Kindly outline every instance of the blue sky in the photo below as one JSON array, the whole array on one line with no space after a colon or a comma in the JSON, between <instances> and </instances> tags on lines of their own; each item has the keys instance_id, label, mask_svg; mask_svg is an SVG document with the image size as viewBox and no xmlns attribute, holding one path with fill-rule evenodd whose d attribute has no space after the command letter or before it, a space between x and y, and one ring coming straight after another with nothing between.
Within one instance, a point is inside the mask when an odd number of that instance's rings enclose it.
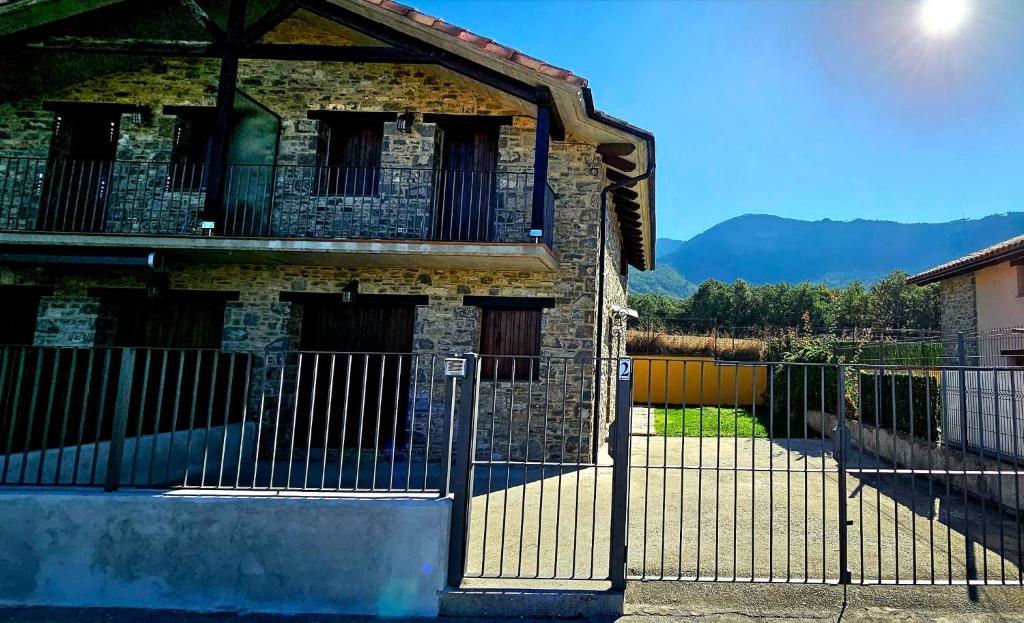
<instances>
[{"instance_id":1,"label":"blue sky","mask_svg":"<svg viewBox=\"0 0 1024 623\"><path fill-rule=\"evenodd\" d=\"M608 0L408 0L418 8L589 78L598 108L655 132L658 143L658 224L661 237L688 238L727 218L747 213L766 213L805 219L883 219L907 222L936 222L1024 209L1024 0L975 0L971 18L960 32L943 39L925 37L917 22L917 0L635 0L627 2Z\"/></svg>"}]
</instances>

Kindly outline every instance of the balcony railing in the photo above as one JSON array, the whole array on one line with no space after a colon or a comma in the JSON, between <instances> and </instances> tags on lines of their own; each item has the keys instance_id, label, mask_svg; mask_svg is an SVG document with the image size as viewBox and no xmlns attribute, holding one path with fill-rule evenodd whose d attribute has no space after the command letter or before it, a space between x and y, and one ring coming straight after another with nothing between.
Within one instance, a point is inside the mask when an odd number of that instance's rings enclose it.
<instances>
[{"instance_id":1,"label":"balcony railing","mask_svg":"<svg viewBox=\"0 0 1024 623\"><path fill-rule=\"evenodd\" d=\"M530 243L533 182L532 171L476 171L405 167L347 167L272 165L229 165L226 172L224 198L216 214L205 212L208 166L204 164L124 161L85 161L38 158L0 157L0 230L181 236L208 235L239 237ZM548 186L544 210L549 223L553 220L554 194ZM542 241L551 244L551 226L546 226Z\"/></svg>"}]
</instances>

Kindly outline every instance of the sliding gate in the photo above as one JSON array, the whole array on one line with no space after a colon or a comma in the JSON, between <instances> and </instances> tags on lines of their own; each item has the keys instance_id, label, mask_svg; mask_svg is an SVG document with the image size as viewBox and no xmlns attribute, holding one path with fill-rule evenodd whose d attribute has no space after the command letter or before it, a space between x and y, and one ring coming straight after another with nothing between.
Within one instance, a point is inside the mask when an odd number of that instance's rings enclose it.
<instances>
[{"instance_id":1,"label":"sliding gate","mask_svg":"<svg viewBox=\"0 0 1024 623\"><path fill-rule=\"evenodd\" d=\"M663 359L635 362L646 370L648 387L633 388L641 399L634 408L630 445L627 577L636 580L889 584L1022 584L1021 497L1024 481L1019 449L1024 447L1020 391L1024 390L1024 368L920 368L794 363L762 364ZM995 453L944 438L950 402L958 404L965 420L978 427L977 410L995 411L992 428L968 437L1002 439ZM990 377L975 385L993 390L968 397L943 385L944 378L966 375Z\"/></svg>"},{"instance_id":2,"label":"sliding gate","mask_svg":"<svg viewBox=\"0 0 1024 623\"><path fill-rule=\"evenodd\" d=\"M627 580L890 584L1023 584L1021 493L1024 486L1023 368L919 368L825 364L716 362L704 359L628 359L581 364L571 359L512 358L502 361L470 356L458 398L458 436L452 488L456 496L450 580L456 587L464 577L498 579L606 580L621 588ZM950 414L969 439L1000 439L996 452L948 438L943 432L954 428ZM968 394L942 379L967 375L993 377L974 384L991 390ZM988 421L994 430L971 430ZM644 371L635 383L633 369Z\"/></svg>"}]
</instances>

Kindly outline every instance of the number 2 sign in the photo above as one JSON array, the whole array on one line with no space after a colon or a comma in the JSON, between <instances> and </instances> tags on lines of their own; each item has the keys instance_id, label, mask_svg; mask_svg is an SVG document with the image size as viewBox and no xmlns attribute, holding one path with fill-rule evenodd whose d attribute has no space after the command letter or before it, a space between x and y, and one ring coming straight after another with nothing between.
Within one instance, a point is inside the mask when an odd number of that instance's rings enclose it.
<instances>
[{"instance_id":1,"label":"number 2 sign","mask_svg":"<svg viewBox=\"0 0 1024 623\"><path fill-rule=\"evenodd\" d=\"M618 380L632 380L633 362L631 358L620 358L618 364Z\"/></svg>"}]
</instances>

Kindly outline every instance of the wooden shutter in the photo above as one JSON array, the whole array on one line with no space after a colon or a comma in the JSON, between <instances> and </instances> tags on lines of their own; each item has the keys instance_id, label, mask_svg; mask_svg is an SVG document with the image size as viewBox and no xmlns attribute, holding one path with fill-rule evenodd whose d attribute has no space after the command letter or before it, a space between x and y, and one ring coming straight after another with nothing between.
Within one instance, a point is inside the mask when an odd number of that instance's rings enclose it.
<instances>
[{"instance_id":1,"label":"wooden shutter","mask_svg":"<svg viewBox=\"0 0 1024 623\"><path fill-rule=\"evenodd\" d=\"M526 380L531 378L539 379L539 366L537 361L532 359L540 355L542 310L520 310L484 309L482 317L481 344L480 350L482 355L496 355L505 357L483 357L482 362L481 379L494 379L496 374L499 380Z\"/></svg>"},{"instance_id":2,"label":"wooden shutter","mask_svg":"<svg viewBox=\"0 0 1024 623\"><path fill-rule=\"evenodd\" d=\"M326 116L320 120L317 141L317 161L319 166L317 190L321 194L341 194L353 196L367 196L377 194L379 187L379 169L381 161L383 133L383 120L374 114L363 120L351 114L341 114L337 116Z\"/></svg>"}]
</instances>

